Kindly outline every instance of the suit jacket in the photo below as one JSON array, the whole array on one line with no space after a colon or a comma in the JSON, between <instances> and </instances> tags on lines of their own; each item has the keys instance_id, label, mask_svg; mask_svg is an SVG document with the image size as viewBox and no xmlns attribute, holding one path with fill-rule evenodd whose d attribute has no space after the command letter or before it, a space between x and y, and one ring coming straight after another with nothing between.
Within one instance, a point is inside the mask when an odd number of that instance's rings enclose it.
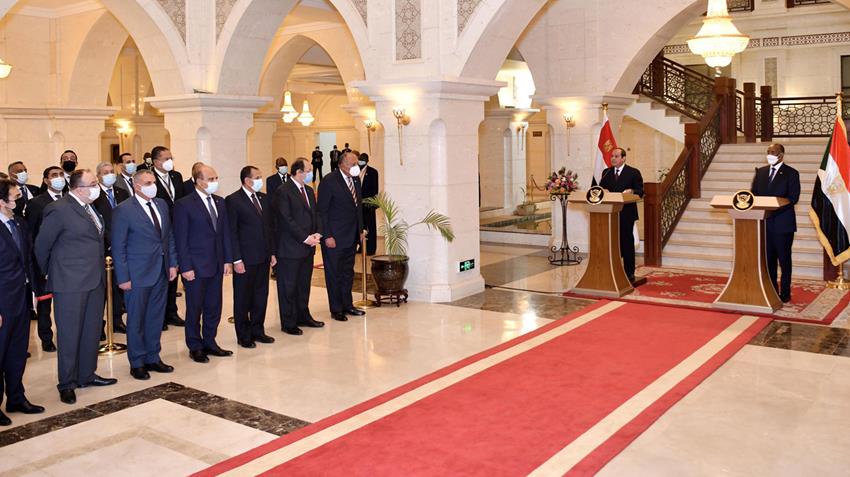
<instances>
[{"instance_id":1,"label":"suit jacket","mask_svg":"<svg viewBox=\"0 0 850 477\"><path fill-rule=\"evenodd\" d=\"M379 174L376 169L367 165L365 168L365 174L362 180L362 198L365 199L376 196L379 191ZM366 206L374 211L375 207Z\"/></svg>"},{"instance_id":2,"label":"suit jacket","mask_svg":"<svg viewBox=\"0 0 850 477\"><path fill-rule=\"evenodd\" d=\"M86 292L104 285L104 246L103 233L98 231L89 213L69 194L45 207L43 222L35 242L35 254L40 269L47 277L46 290L53 292ZM100 223L103 224L103 218L99 217Z\"/></svg>"},{"instance_id":3,"label":"suit jacket","mask_svg":"<svg viewBox=\"0 0 850 477\"><path fill-rule=\"evenodd\" d=\"M184 188L182 175L178 172L173 170L168 173L172 184L174 188L174 196L173 201L167 190L165 182L161 180L156 170L153 170L155 176L157 188L157 193L156 197L164 200L169 207L169 210L173 213L176 202L186 195Z\"/></svg>"},{"instance_id":4,"label":"suit jacket","mask_svg":"<svg viewBox=\"0 0 850 477\"><path fill-rule=\"evenodd\" d=\"M179 267L182 272L194 271L197 278L210 278L223 272L223 265L232 262L231 236L228 215L224 199L216 195L212 195L217 211L217 222L214 228L209 210L199 193L195 192L180 199L174 207L174 228Z\"/></svg>"},{"instance_id":5,"label":"suit jacket","mask_svg":"<svg viewBox=\"0 0 850 477\"><path fill-rule=\"evenodd\" d=\"M330 161L330 166L332 170L336 170L338 168L339 158L342 152L336 149L334 149L329 153Z\"/></svg>"},{"instance_id":6,"label":"suit jacket","mask_svg":"<svg viewBox=\"0 0 850 477\"><path fill-rule=\"evenodd\" d=\"M626 164L625 164L618 178L615 173L614 167L610 167L604 170L599 184L602 188L611 192L622 192L628 189L632 189L633 193L640 197L644 197L644 189L642 176L639 170ZM625 204L620 214L621 219L634 221L638 219L637 203Z\"/></svg>"},{"instance_id":7,"label":"suit jacket","mask_svg":"<svg viewBox=\"0 0 850 477\"><path fill-rule=\"evenodd\" d=\"M93 201L93 206L103 218L104 224L104 241L107 255L110 255L111 239L111 232L113 209L110 204L106 192L101 188L101 193L97 200ZM113 187L113 192L116 204L120 204L129 198L129 194L123 189Z\"/></svg>"},{"instance_id":8,"label":"suit jacket","mask_svg":"<svg viewBox=\"0 0 850 477\"><path fill-rule=\"evenodd\" d=\"M289 181L290 177L290 174L285 174L283 179L278 172L266 178L266 192L269 197L274 197L275 190L282 184Z\"/></svg>"},{"instance_id":9,"label":"suit jacket","mask_svg":"<svg viewBox=\"0 0 850 477\"><path fill-rule=\"evenodd\" d=\"M318 213L318 208L313 190L310 186L305 184L305 189L309 203L308 207L295 181L289 181L277 190L272 202L273 216L272 226L276 240L276 253L278 257L292 259L302 258L315 255L315 248L303 243L309 236L317 232L321 234L323 229Z\"/></svg>"},{"instance_id":10,"label":"suit jacket","mask_svg":"<svg viewBox=\"0 0 850 477\"><path fill-rule=\"evenodd\" d=\"M49 192L44 191L29 202L26 215L27 224L34 241L38 234L43 220L45 208L54 201Z\"/></svg>"},{"instance_id":11,"label":"suit jacket","mask_svg":"<svg viewBox=\"0 0 850 477\"><path fill-rule=\"evenodd\" d=\"M135 193L127 182L123 175L119 172L117 175L117 179L114 185L115 188L121 189L126 192L128 197L134 196Z\"/></svg>"},{"instance_id":12,"label":"suit jacket","mask_svg":"<svg viewBox=\"0 0 850 477\"><path fill-rule=\"evenodd\" d=\"M273 254L273 239L271 229L272 214L267 196L261 192L255 193L263 213L258 213L253 203L242 187L230 195L225 199L231 235L232 258L234 262L240 260L246 265L256 265L267 262Z\"/></svg>"},{"instance_id":13,"label":"suit jacket","mask_svg":"<svg viewBox=\"0 0 850 477\"><path fill-rule=\"evenodd\" d=\"M185 180L182 184L182 192L183 196L191 194L195 189L195 184L194 180L190 177L189 179Z\"/></svg>"},{"instance_id":14,"label":"suit jacket","mask_svg":"<svg viewBox=\"0 0 850 477\"><path fill-rule=\"evenodd\" d=\"M751 193L760 196L770 196L786 198L791 202L775 210L766 220L766 225L771 231L779 233L793 233L797 230L794 206L799 201L800 189L800 183L799 172L790 166L783 163L773 180L769 181L770 165L757 168L751 187Z\"/></svg>"},{"instance_id":15,"label":"suit jacket","mask_svg":"<svg viewBox=\"0 0 850 477\"><path fill-rule=\"evenodd\" d=\"M323 164L323 152L320 150L314 150L311 155L311 164L312 164L314 168L318 168L320 169Z\"/></svg>"},{"instance_id":16,"label":"suit jacket","mask_svg":"<svg viewBox=\"0 0 850 477\"><path fill-rule=\"evenodd\" d=\"M0 291L0 316L7 317L24 316L29 308L31 298L27 292L26 282L33 279L31 241L26 222L13 215L12 219L16 222L22 249L18 248L7 226L0 221Z\"/></svg>"},{"instance_id":17,"label":"suit jacket","mask_svg":"<svg viewBox=\"0 0 850 477\"><path fill-rule=\"evenodd\" d=\"M14 210L14 214L20 217L26 217L26 210L28 203L41 193L41 191L37 186L26 184L20 187L22 195L16 202L16 206ZM23 195L26 191L26 197Z\"/></svg>"},{"instance_id":18,"label":"suit jacket","mask_svg":"<svg viewBox=\"0 0 850 477\"><path fill-rule=\"evenodd\" d=\"M341 170L337 170L326 176L319 186L318 197L318 212L321 219L325 237L322 239L334 238L338 247L348 247L359 243L359 236L363 228L361 187L359 178L353 178L357 198L356 204Z\"/></svg>"},{"instance_id":19,"label":"suit jacket","mask_svg":"<svg viewBox=\"0 0 850 477\"><path fill-rule=\"evenodd\" d=\"M131 280L133 287L152 287L162 275L167 273L167 268L179 266L174 236L168 207L164 200L154 197L153 201L160 215L161 234L158 234L153 222L142 205L135 199L122 202L114 211L111 248L114 261L114 271L116 283L121 284Z\"/></svg>"}]
</instances>

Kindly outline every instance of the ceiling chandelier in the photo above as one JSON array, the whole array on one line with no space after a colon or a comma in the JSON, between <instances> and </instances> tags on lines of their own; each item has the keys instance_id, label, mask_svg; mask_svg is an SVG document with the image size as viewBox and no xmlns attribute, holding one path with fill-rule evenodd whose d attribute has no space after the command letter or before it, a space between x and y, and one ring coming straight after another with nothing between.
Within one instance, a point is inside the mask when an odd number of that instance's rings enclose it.
<instances>
[{"instance_id":1,"label":"ceiling chandelier","mask_svg":"<svg viewBox=\"0 0 850 477\"><path fill-rule=\"evenodd\" d=\"M298 115L298 113L295 109L292 103L291 92L289 91L285 91L284 104L280 111L282 114L282 118L285 123L292 123Z\"/></svg>"},{"instance_id":2,"label":"ceiling chandelier","mask_svg":"<svg viewBox=\"0 0 850 477\"><path fill-rule=\"evenodd\" d=\"M311 125L315 120L314 116L310 113L308 101L304 100L301 114L298 116L298 120L303 126L307 127Z\"/></svg>"},{"instance_id":3,"label":"ceiling chandelier","mask_svg":"<svg viewBox=\"0 0 850 477\"><path fill-rule=\"evenodd\" d=\"M729 65L735 55L745 50L749 42L749 37L742 34L734 25L728 12L726 0L709 0L708 10L702 26L695 37L687 41L690 50L695 54L701 55L705 60L706 64L718 69Z\"/></svg>"}]
</instances>

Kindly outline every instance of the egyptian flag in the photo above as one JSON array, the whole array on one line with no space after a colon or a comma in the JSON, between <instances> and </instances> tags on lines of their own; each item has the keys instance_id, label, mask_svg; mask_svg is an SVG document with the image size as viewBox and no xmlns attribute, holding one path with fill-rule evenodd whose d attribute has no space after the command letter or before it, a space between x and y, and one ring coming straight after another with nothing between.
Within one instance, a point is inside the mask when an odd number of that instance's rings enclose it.
<instances>
[{"instance_id":1,"label":"egyptian flag","mask_svg":"<svg viewBox=\"0 0 850 477\"><path fill-rule=\"evenodd\" d=\"M836 119L833 134L828 145L818 172L813 192L812 207L809 213L817 231L819 240L830 258L833 265L837 266L850 258L850 242L848 238L850 227L850 193L847 188L850 183L850 145L848 145L846 127L840 115Z\"/></svg>"},{"instance_id":2,"label":"egyptian flag","mask_svg":"<svg viewBox=\"0 0 850 477\"><path fill-rule=\"evenodd\" d=\"M617 143L612 131L609 120L607 116L607 112L605 112L602 126L598 140L598 147L594 169L594 173L592 183L594 186L600 184L603 171L611 166L611 159L612 151L618 147ZM635 246L638 247L640 243L639 232L636 221L633 228L633 234Z\"/></svg>"}]
</instances>

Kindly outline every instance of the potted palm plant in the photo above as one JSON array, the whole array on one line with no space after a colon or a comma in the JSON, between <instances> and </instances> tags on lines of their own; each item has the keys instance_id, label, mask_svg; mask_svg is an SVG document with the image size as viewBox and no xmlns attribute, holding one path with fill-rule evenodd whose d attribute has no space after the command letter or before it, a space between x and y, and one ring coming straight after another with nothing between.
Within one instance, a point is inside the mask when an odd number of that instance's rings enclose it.
<instances>
[{"instance_id":1,"label":"potted palm plant","mask_svg":"<svg viewBox=\"0 0 850 477\"><path fill-rule=\"evenodd\" d=\"M454 234L448 217L432 210L420 221L410 224L401 217L401 213L397 205L385 191L363 201L364 205L376 207L383 212L384 218L378 229L384 235L385 255L374 255L371 260L371 270L378 291L376 297L393 295L404 291L404 286L408 273L407 237L409 229L418 225L424 225L431 229L438 231L447 242L453 242Z\"/></svg>"}]
</instances>

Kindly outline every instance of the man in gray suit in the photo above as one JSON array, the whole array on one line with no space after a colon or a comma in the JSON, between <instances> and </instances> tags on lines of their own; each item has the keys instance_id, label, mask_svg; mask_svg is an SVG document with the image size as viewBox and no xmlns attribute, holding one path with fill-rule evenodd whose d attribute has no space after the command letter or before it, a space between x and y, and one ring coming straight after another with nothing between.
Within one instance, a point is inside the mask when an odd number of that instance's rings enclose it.
<instances>
[{"instance_id":1,"label":"man in gray suit","mask_svg":"<svg viewBox=\"0 0 850 477\"><path fill-rule=\"evenodd\" d=\"M95 174L86 169L72 171L69 180L69 194L45 207L44 219L35 244L35 254L40 268L47 276L47 290L53 293L55 307L58 351L58 387L61 401L70 405L76 402L75 388L79 387L112 385L117 379L100 377L96 374L98 346L104 307L105 278L104 273L104 221L91 205L99 196L101 190Z\"/></svg>"}]
</instances>

